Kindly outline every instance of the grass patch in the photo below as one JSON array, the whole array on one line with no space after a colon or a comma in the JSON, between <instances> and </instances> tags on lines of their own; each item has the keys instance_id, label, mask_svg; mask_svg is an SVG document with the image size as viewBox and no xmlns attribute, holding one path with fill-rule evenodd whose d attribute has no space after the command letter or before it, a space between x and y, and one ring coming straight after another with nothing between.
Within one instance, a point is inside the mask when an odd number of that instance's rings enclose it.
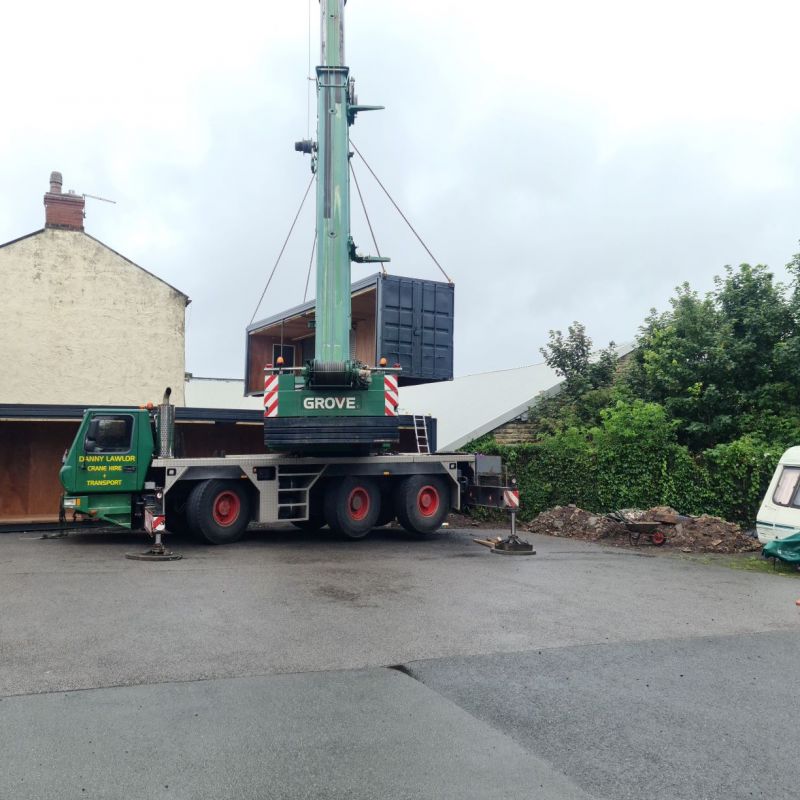
<instances>
[{"instance_id":1,"label":"grass patch","mask_svg":"<svg viewBox=\"0 0 800 800\"><path fill-rule=\"evenodd\" d=\"M777 561L773 567L773 559L765 559L760 554L744 553L737 555L693 554L682 554L682 558L700 564L725 566L732 569L770 574L785 577L800 579L800 574L795 565Z\"/></svg>"},{"instance_id":2,"label":"grass patch","mask_svg":"<svg viewBox=\"0 0 800 800\"><path fill-rule=\"evenodd\" d=\"M800 572L795 564L788 564L776 559L773 566L773 559L766 559L759 555L748 555L744 557L732 558L728 564L729 568L749 571L762 572L796 578L800 578Z\"/></svg>"}]
</instances>

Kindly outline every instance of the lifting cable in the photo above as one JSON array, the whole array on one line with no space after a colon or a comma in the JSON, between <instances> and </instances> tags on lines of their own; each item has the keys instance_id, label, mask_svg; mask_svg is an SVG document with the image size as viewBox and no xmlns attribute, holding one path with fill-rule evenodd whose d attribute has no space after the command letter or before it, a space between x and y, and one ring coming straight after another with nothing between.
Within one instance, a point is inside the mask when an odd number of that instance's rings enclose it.
<instances>
[{"instance_id":1,"label":"lifting cable","mask_svg":"<svg viewBox=\"0 0 800 800\"><path fill-rule=\"evenodd\" d=\"M453 282L412 225L368 163L351 139L350 144L359 157L390 201L422 246L434 262L451 286Z\"/></svg>"},{"instance_id":2,"label":"lifting cable","mask_svg":"<svg viewBox=\"0 0 800 800\"><path fill-rule=\"evenodd\" d=\"M315 229L315 231L311 254L305 287L303 299L304 304L306 302L310 278L311 273L313 264L315 251L316 247L317 237L317 233Z\"/></svg>"},{"instance_id":3,"label":"lifting cable","mask_svg":"<svg viewBox=\"0 0 800 800\"><path fill-rule=\"evenodd\" d=\"M360 188L355 172L353 168L352 161L350 161L350 169L364 213L369 229L376 252L377 256L381 258L381 253L377 243L373 229ZM380 262L383 273L387 273L385 262Z\"/></svg>"},{"instance_id":4,"label":"lifting cable","mask_svg":"<svg viewBox=\"0 0 800 800\"><path fill-rule=\"evenodd\" d=\"M312 185L316 176L313 173L311 179L301 201L300 206L293 220L288 233L270 274L267 282L254 311L249 324L253 322L270 284L296 224Z\"/></svg>"}]
</instances>

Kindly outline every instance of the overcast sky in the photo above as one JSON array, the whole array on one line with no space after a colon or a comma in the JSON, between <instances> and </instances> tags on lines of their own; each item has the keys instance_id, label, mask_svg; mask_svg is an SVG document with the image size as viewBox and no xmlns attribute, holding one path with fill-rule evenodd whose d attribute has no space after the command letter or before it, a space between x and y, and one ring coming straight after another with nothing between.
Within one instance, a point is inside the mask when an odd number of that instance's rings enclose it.
<instances>
[{"instance_id":1,"label":"overcast sky","mask_svg":"<svg viewBox=\"0 0 800 800\"><path fill-rule=\"evenodd\" d=\"M351 136L456 283L456 374L535 363L549 331L582 320L597 344L631 341L650 306L665 307L673 287L684 280L705 292L726 263L765 262L779 272L800 245L800 101L797 38L800 4L793 2L512 1L352 0L347 4L347 58L361 103L386 105L386 111L361 114ZM245 330L310 177L308 158L293 152L293 142L308 135L309 0L211 3L148 2L15 3L5 8L0 65L4 79L0 144L0 242L42 228L49 171L61 170L65 188L114 199L116 206L87 199L86 231L188 294L187 370L202 376L242 377ZM435 279L440 274L357 160L355 164L382 253L392 257L391 272ZM302 301L313 236L312 193L257 319ZM374 251L354 194L352 232L362 252ZM312 0L312 63L318 61L318 1ZM374 265L353 265L353 279L375 272Z\"/></svg>"}]
</instances>

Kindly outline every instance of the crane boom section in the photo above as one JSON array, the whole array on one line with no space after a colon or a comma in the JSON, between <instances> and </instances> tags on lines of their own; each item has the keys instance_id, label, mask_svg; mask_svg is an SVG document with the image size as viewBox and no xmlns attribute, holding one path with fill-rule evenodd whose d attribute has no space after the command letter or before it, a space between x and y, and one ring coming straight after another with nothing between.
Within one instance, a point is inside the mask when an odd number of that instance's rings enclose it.
<instances>
[{"instance_id":1,"label":"crane boom section","mask_svg":"<svg viewBox=\"0 0 800 800\"><path fill-rule=\"evenodd\" d=\"M350 233L349 136L348 104L349 100L349 70L344 64L344 0L321 0L321 62L317 69L317 201L316 220L318 236L315 341L315 359L319 362L343 362L350 359L351 300L350 255L349 245Z\"/></svg>"}]
</instances>

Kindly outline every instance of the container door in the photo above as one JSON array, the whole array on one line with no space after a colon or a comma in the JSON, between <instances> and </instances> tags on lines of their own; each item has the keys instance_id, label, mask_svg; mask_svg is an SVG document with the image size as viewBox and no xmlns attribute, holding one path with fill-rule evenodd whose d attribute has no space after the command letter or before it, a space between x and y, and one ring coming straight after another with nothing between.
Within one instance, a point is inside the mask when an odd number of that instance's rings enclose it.
<instances>
[{"instance_id":1,"label":"container door","mask_svg":"<svg viewBox=\"0 0 800 800\"><path fill-rule=\"evenodd\" d=\"M413 280L391 276L380 280L380 310L379 355L385 355L390 365L399 364L402 368L401 379L414 374L414 303Z\"/></svg>"},{"instance_id":2,"label":"container door","mask_svg":"<svg viewBox=\"0 0 800 800\"><path fill-rule=\"evenodd\" d=\"M398 363L402 366L401 382L418 382L451 379L453 374L453 287L444 283L394 276L388 276L380 281L378 354L386 356L390 364Z\"/></svg>"},{"instance_id":3,"label":"container door","mask_svg":"<svg viewBox=\"0 0 800 800\"><path fill-rule=\"evenodd\" d=\"M418 371L419 377L435 380L452 379L453 372L453 287L446 284L426 281L418 283L419 300L415 302L415 308L419 310L416 316L416 338L419 342Z\"/></svg>"}]
</instances>

